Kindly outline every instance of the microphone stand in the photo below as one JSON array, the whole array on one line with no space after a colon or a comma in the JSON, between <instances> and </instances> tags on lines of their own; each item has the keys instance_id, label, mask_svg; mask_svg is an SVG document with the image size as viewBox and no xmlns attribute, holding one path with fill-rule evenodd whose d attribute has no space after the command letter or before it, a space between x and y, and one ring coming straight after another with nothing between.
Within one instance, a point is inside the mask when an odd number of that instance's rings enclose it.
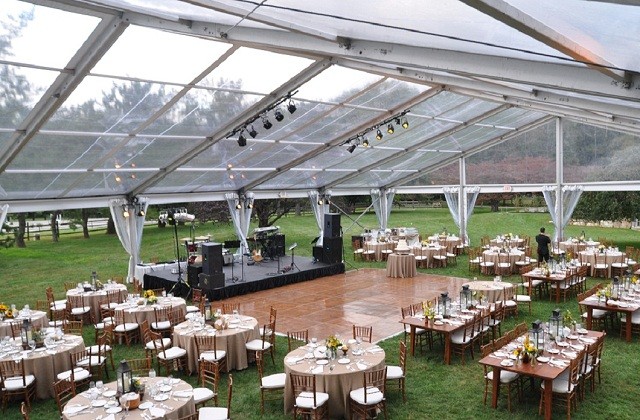
<instances>
[{"instance_id":1,"label":"microphone stand","mask_svg":"<svg viewBox=\"0 0 640 420\"><path fill-rule=\"evenodd\" d=\"M178 267L178 277L177 281L170 290L169 293L173 293L178 286L182 284L186 285L188 290L185 299L188 299L192 291L190 286L187 281L185 281L183 277L182 272L180 261L180 256L177 225L177 222L171 213L168 218L173 221L174 230L174 234L176 249L176 259Z\"/></svg>"}]
</instances>

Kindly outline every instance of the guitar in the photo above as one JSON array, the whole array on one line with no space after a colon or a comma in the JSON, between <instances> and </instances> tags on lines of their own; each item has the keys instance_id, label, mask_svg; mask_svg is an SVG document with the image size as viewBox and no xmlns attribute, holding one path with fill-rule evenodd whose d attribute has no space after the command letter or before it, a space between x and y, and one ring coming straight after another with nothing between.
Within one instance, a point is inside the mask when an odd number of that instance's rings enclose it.
<instances>
[{"instance_id":1,"label":"guitar","mask_svg":"<svg viewBox=\"0 0 640 420\"><path fill-rule=\"evenodd\" d=\"M256 249L258 250L253 250L252 255L252 257L251 257L254 262L260 262L264 259L263 258L261 254L261 249Z\"/></svg>"}]
</instances>

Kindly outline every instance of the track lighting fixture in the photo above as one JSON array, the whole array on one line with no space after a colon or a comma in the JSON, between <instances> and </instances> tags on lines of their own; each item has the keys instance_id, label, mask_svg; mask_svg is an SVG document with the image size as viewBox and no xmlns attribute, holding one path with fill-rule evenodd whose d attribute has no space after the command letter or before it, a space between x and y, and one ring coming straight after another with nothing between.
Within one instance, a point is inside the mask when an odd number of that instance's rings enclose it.
<instances>
[{"instance_id":1,"label":"track lighting fixture","mask_svg":"<svg viewBox=\"0 0 640 420\"><path fill-rule=\"evenodd\" d=\"M369 140L365 138L362 142L363 147L369 147Z\"/></svg>"},{"instance_id":2,"label":"track lighting fixture","mask_svg":"<svg viewBox=\"0 0 640 420\"><path fill-rule=\"evenodd\" d=\"M248 132L251 137L251 138L255 138L257 136L257 132L254 128L252 124L251 127L249 131Z\"/></svg>"},{"instance_id":3,"label":"track lighting fixture","mask_svg":"<svg viewBox=\"0 0 640 420\"><path fill-rule=\"evenodd\" d=\"M401 125L404 129L408 129L409 127L409 123L407 118L405 117L403 117L401 121Z\"/></svg>"},{"instance_id":4,"label":"track lighting fixture","mask_svg":"<svg viewBox=\"0 0 640 420\"><path fill-rule=\"evenodd\" d=\"M240 210L242 207L243 206L239 203L241 202L237 202L236 207L236 209Z\"/></svg>"},{"instance_id":5,"label":"track lighting fixture","mask_svg":"<svg viewBox=\"0 0 640 420\"><path fill-rule=\"evenodd\" d=\"M145 211L141 209L137 212L137 216L141 217L145 216Z\"/></svg>"},{"instance_id":6,"label":"track lighting fixture","mask_svg":"<svg viewBox=\"0 0 640 420\"><path fill-rule=\"evenodd\" d=\"M294 102L290 99L288 106L287 104L287 109L290 114L293 114L297 109L297 108Z\"/></svg>"},{"instance_id":7,"label":"track lighting fixture","mask_svg":"<svg viewBox=\"0 0 640 420\"><path fill-rule=\"evenodd\" d=\"M253 207L253 203L252 201L248 201L246 205L246 206L248 209L252 209Z\"/></svg>"},{"instance_id":8,"label":"track lighting fixture","mask_svg":"<svg viewBox=\"0 0 640 420\"><path fill-rule=\"evenodd\" d=\"M357 146L354 144L350 145L347 149L347 150L349 153L353 153L353 152L356 148Z\"/></svg>"},{"instance_id":9,"label":"track lighting fixture","mask_svg":"<svg viewBox=\"0 0 640 420\"><path fill-rule=\"evenodd\" d=\"M128 218L130 215L130 214L128 210L128 205L124 204L126 205L123 205L123 216L124 218Z\"/></svg>"},{"instance_id":10,"label":"track lighting fixture","mask_svg":"<svg viewBox=\"0 0 640 420\"><path fill-rule=\"evenodd\" d=\"M267 130L269 130L271 127L272 129L273 124L268 120L266 116L263 116L262 119L263 123L263 127Z\"/></svg>"},{"instance_id":11,"label":"track lighting fixture","mask_svg":"<svg viewBox=\"0 0 640 420\"><path fill-rule=\"evenodd\" d=\"M382 132L378 129L376 135L376 140L378 140L378 141L382 139L383 137L383 136Z\"/></svg>"},{"instance_id":12,"label":"track lighting fixture","mask_svg":"<svg viewBox=\"0 0 640 420\"><path fill-rule=\"evenodd\" d=\"M247 142L247 140L242 131L239 136L237 141L239 146L242 147L246 146Z\"/></svg>"},{"instance_id":13,"label":"track lighting fixture","mask_svg":"<svg viewBox=\"0 0 640 420\"><path fill-rule=\"evenodd\" d=\"M394 131L394 127L392 123L389 123L387 127L387 133L389 134L393 134L395 130Z\"/></svg>"},{"instance_id":14,"label":"track lighting fixture","mask_svg":"<svg viewBox=\"0 0 640 420\"><path fill-rule=\"evenodd\" d=\"M279 108L276 108L275 112L274 110L274 116L276 120L276 121L280 122L284 119L284 115L280 109Z\"/></svg>"}]
</instances>

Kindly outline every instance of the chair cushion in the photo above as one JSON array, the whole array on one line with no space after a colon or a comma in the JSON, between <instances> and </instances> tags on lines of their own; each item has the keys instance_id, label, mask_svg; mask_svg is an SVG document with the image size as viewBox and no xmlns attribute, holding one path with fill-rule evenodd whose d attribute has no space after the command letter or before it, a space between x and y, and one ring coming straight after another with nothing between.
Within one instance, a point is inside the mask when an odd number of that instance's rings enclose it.
<instances>
[{"instance_id":1,"label":"chair cushion","mask_svg":"<svg viewBox=\"0 0 640 420\"><path fill-rule=\"evenodd\" d=\"M515 298L516 302L531 302L531 296L527 295L515 295Z\"/></svg>"},{"instance_id":2,"label":"chair cushion","mask_svg":"<svg viewBox=\"0 0 640 420\"><path fill-rule=\"evenodd\" d=\"M266 350L270 348L271 344L267 341L264 342L260 339L255 339L246 343L246 349L252 351Z\"/></svg>"},{"instance_id":3,"label":"chair cushion","mask_svg":"<svg viewBox=\"0 0 640 420\"><path fill-rule=\"evenodd\" d=\"M72 308L71 310L71 314L74 315L80 315L88 313L91 309L90 307L84 306L85 307L80 307Z\"/></svg>"},{"instance_id":4,"label":"chair cushion","mask_svg":"<svg viewBox=\"0 0 640 420\"><path fill-rule=\"evenodd\" d=\"M135 323L126 323L124 324L120 324L115 326L114 329L115 332L126 332L133 331L137 329L138 329L139 325Z\"/></svg>"},{"instance_id":5,"label":"chair cushion","mask_svg":"<svg viewBox=\"0 0 640 420\"><path fill-rule=\"evenodd\" d=\"M194 388L193 391L193 396L195 404L198 404L207 401L211 399L215 396L215 394L211 389L203 387L199 387L201 388Z\"/></svg>"},{"instance_id":6,"label":"chair cushion","mask_svg":"<svg viewBox=\"0 0 640 420\"><path fill-rule=\"evenodd\" d=\"M456 331L454 334L453 333L450 337L451 342L455 344L465 344L470 342L472 338L472 337L467 336L465 339L464 333L464 329Z\"/></svg>"},{"instance_id":7,"label":"chair cushion","mask_svg":"<svg viewBox=\"0 0 640 420\"><path fill-rule=\"evenodd\" d=\"M158 353L158 357L165 360L170 360L186 356L187 352L186 350L175 346L165 350L164 352L160 352Z\"/></svg>"},{"instance_id":8,"label":"chair cushion","mask_svg":"<svg viewBox=\"0 0 640 420\"><path fill-rule=\"evenodd\" d=\"M169 320L165 321L153 322L151 323L151 327L152 329L161 330L169 329L171 328L171 324Z\"/></svg>"},{"instance_id":9,"label":"chair cushion","mask_svg":"<svg viewBox=\"0 0 640 420\"><path fill-rule=\"evenodd\" d=\"M317 407L321 406L328 401L329 397L327 393L320 392L316 392L316 405L314 408L313 403L314 401L312 392L301 392L296 398L295 402L296 406L303 408L309 408L313 409Z\"/></svg>"},{"instance_id":10,"label":"chair cushion","mask_svg":"<svg viewBox=\"0 0 640 420\"><path fill-rule=\"evenodd\" d=\"M156 340L158 349L163 348L167 348L171 346L171 339L169 338L162 338L162 340ZM145 348L149 350L155 350L156 348L154 345L153 341L150 341L145 344Z\"/></svg>"},{"instance_id":11,"label":"chair cushion","mask_svg":"<svg viewBox=\"0 0 640 420\"><path fill-rule=\"evenodd\" d=\"M221 360L222 359L226 356L226 351L219 350L217 351L206 351L200 354L200 359L212 362Z\"/></svg>"},{"instance_id":12,"label":"chair cushion","mask_svg":"<svg viewBox=\"0 0 640 420\"><path fill-rule=\"evenodd\" d=\"M192 305L188 305L187 307L186 305L186 312L188 313L192 313L199 312L199 308L196 306Z\"/></svg>"},{"instance_id":13,"label":"chair cushion","mask_svg":"<svg viewBox=\"0 0 640 420\"><path fill-rule=\"evenodd\" d=\"M228 415L227 408L223 407L203 407L198 410L198 420L224 420L228 419Z\"/></svg>"},{"instance_id":14,"label":"chair cushion","mask_svg":"<svg viewBox=\"0 0 640 420\"><path fill-rule=\"evenodd\" d=\"M573 391L574 385L572 384L569 385L568 381L565 379L561 379L559 378L553 381L552 390L555 393L565 394L569 392ZM543 390L544 388L544 384L543 382L541 386Z\"/></svg>"},{"instance_id":15,"label":"chair cushion","mask_svg":"<svg viewBox=\"0 0 640 420\"><path fill-rule=\"evenodd\" d=\"M5 379L4 384L5 389L9 391L19 390L25 388L25 384L26 382L26 387L30 386L35 380L35 375L25 375L25 379L24 383L22 377L13 377Z\"/></svg>"},{"instance_id":16,"label":"chair cushion","mask_svg":"<svg viewBox=\"0 0 640 420\"><path fill-rule=\"evenodd\" d=\"M285 387L286 375L285 373L277 373L262 378L261 385L263 388L272 389L279 389Z\"/></svg>"},{"instance_id":17,"label":"chair cushion","mask_svg":"<svg viewBox=\"0 0 640 420\"><path fill-rule=\"evenodd\" d=\"M366 397L367 399L365 403L365 388L359 388L350 392L350 398L357 403L361 405L372 405L376 404L380 402L384 399L384 394L376 387L371 387L366 389L367 395Z\"/></svg>"},{"instance_id":18,"label":"chair cushion","mask_svg":"<svg viewBox=\"0 0 640 420\"><path fill-rule=\"evenodd\" d=\"M506 384L514 381L520 376L516 373L504 370L500 370L500 382L504 384ZM487 380L492 381L493 379L493 371L489 371L486 376Z\"/></svg>"},{"instance_id":19,"label":"chair cushion","mask_svg":"<svg viewBox=\"0 0 640 420\"><path fill-rule=\"evenodd\" d=\"M103 353L104 353L112 351L112 350L111 346L107 345L105 346L91 345L88 350L93 354L98 354L98 352Z\"/></svg>"},{"instance_id":20,"label":"chair cushion","mask_svg":"<svg viewBox=\"0 0 640 420\"><path fill-rule=\"evenodd\" d=\"M90 377L91 376L90 372L85 369L77 367L78 368L75 368L73 372L74 374L74 378L76 382L81 381ZM71 370L67 370L58 374L57 377L58 380L67 380L70 378L71 374Z\"/></svg>"},{"instance_id":21,"label":"chair cushion","mask_svg":"<svg viewBox=\"0 0 640 420\"><path fill-rule=\"evenodd\" d=\"M88 357L78 361L77 365L82 367L91 365L92 366L97 366L101 365L105 362L105 358L103 356L99 356L95 355L97 356L91 356L90 358Z\"/></svg>"},{"instance_id":22,"label":"chair cushion","mask_svg":"<svg viewBox=\"0 0 640 420\"><path fill-rule=\"evenodd\" d=\"M387 380L395 379L399 379L405 376L404 375L404 374L401 367L399 366L387 366Z\"/></svg>"}]
</instances>

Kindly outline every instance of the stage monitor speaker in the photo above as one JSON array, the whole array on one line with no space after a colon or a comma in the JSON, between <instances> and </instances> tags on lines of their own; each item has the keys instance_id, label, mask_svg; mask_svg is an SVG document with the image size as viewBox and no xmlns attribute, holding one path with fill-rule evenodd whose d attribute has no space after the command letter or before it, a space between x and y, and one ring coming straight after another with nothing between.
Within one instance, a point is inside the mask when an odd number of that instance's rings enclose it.
<instances>
[{"instance_id":1,"label":"stage monitor speaker","mask_svg":"<svg viewBox=\"0 0 640 420\"><path fill-rule=\"evenodd\" d=\"M274 237L275 252L275 256L280 257L281 257L285 256L285 235L283 234L275 234Z\"/></svg>"},{"instance_id":2,"label":"stage monitor speaker","mask_svg":"<svg viewBox=\"0 0 640 420\"><path fill-rule=\"evenodd\" d=\"M341 236L340 231L340 213L325 213L324 216L324 237L335 238Z\"/></svg>"},{"instance_id":3,"label":"stage monitor speaker","mask_svg":"<svg viewBox=\"0 0 640 420\"><path fill-rule=\"evenodd\" d=\"M205 291L224 288L225 286L225 273L208 274L200 273L199 276L199 288Z\"/></svg>"},{"instance_id":4,"label":"stage monitor speaker","mask_svg":"<svg viewBox=\"0 0 640 420\"><path fill-rule=\"evenodd\" d=\"M201 244L202 254L202 273L209 275L223 273L223 267L222 244L218 243L207 242Z\"/></svg>"},{"instance_id":5,"label":"stage monitor speaker","mask_svg":"<svg viewBox=\"0 0 640 420\"><path fill-rule=\"evenodd\" d=\"M323 247L321 246L313 246L312 249L312 254L314 259L318 261L324 262L323 251Z\"/></svg>"},{"instance_id":6,"label":"stage monitor speaker","mask_svg":"<svg viewBox=\"0 0 640 420\"><path fill-rule=\"evenodd\" d=\"M323 257L322 262L330 264L334 264L342 262L342 237L329 238L325 236L323 239Z\"/></svg>"},{"instance_id":7,"label":"stage monitor speaker","mask_svg":"<svg viewBox=\"0 0 640 420\"><path fill-rule=\"evenodd\" d=\"M192 264L187 266L187 277L189 285L193 288L199 288L199 274L202 273L202 265L200 264Z\"/></svg>"}]
</instances>

